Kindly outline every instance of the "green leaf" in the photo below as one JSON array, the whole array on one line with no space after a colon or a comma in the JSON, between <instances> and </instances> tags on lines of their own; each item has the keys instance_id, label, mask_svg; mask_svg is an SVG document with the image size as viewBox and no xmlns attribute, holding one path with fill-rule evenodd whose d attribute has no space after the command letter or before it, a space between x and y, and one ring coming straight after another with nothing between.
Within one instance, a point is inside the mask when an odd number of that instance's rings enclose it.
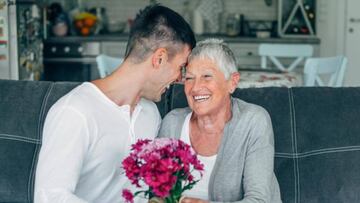
<instances>
[{"instance_id":1,"label":"green leaf","mask_svg":"<svg viewBox=\"0 0 360 203\"><path fill-rule=\"evenodd\" d=\"M198 180L196 181L194 181L190 183L185 186L184 187L182 190L183 193L185 190L189 190L193 188L194 185L198 182L200 181Z\"/></svg>"},{"instance_id":2,"label":"green leaf","mask_svg":"<svg viewBox=\"0 0 360 203\"><path fill-rule=\"evenodd\" d=\"M143 190L145 191L138 191L134 193L134 196L137 196L139 194L144 193L145 197L146 197L149 192L148 190Z\"/></svg>"}]
</instances>

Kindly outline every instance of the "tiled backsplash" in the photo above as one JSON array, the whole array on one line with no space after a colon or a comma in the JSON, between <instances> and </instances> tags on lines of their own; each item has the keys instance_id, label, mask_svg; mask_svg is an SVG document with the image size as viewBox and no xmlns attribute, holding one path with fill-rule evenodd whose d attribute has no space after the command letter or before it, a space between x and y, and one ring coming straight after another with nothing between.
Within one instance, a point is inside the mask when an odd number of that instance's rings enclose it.
<instances>
[{"instance_id":1,"label":"tiled backsplash","mask_svg":"<svg viewBox=\"0 0 360 203\"><path fill-rule=\"evenodd\" d=\"M275 20L277 17L276 13L277 7L277 1L273 1L273 5L269 7L265 5L264 0L223 0L224 4L225 11L231 13L241 13L245 15L248 19L260 19ZM106 8L109 16L112 18L125 19L134 17L139 9L144 7L149 4L149 0L101 0L90 0L82 2L88 7L101 6ZM182 14L183 8L183 4L185 0L158 0L157 2L169 7ZM195 7L199 0L191 1L191 6Z\"/></svg>"},{"instance_id":2,"label":"tiled backsplash","mask_svg":"<svg viewBox=\"0 0 360 203\"><path fill-rule=\"evenodd\" d=\"M57 1L62 3L66 8L70 8L76 6L77 2L81 2L85 8L98 7L105 7L108 15L109 19L115 19L125 21L128 19L134 18L139 9L143 8L149 4L150 0L80 0L76 1L72 0L48 0L48 2L52 2ZM223 0L225 10L224 15L226 16L227 13L235 13L244 14L245 18L249 20L277 20L277 6L278 0L273 0L272 6L266 6L265 1L263 0ZM181 14L183 13L184 5L185 0L156 0L160 3L173 9ZM195 8L200 0L190 0L190 7Z\"/></svg>"}]
</instances>

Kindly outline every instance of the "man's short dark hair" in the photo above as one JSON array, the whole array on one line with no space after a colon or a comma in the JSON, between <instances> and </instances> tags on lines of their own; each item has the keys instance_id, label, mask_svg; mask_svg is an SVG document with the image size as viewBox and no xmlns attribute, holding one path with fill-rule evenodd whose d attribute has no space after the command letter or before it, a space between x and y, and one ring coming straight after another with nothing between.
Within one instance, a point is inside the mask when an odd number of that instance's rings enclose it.
<instances>
[{"instance_id":1,"label":"man's short dark hair","mask_svg":"<svg viewBox=\"0 0 360 203\"><path fill-rule=\"evenodd\" d=\"M196 44L194 33L189 25L182 16L169 8L158 4L154 4L146 7L138 13L131 27L129 38L125 55L125 58L130 58L135 62L142 62L149 54L154 52L158 48L163 47L167 49L170 56L169 57L176 55L181 49L183 45L187 44L192 49Z\"/></svg>"}]
</instances>

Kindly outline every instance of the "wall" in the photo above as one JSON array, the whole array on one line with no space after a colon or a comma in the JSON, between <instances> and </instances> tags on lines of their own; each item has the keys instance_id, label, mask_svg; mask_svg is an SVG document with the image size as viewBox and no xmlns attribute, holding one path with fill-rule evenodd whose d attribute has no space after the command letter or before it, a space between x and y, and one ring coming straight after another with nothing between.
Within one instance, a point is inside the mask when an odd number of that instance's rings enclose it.
<instances>
[{"instance_id":1,"label":"wall","mask_svg":"<svg viewBox=\"0 0 360 203\"><path fill-rule=\"evenodd\" d=\"M80 3L84 8L99 7L104 7L106 8L109 19L115 19L123 21L127 21L129 19L134 18L139 9L143 8L151 2L148 0L76 0L78 1L70 0L47 0L48 3L55 2L60 2L68 9L73 7ZM273 4L267 7L264 0L223 0L225 10L224 14L225 18L227 13L237 13L244 14L246 19L255 20L277 20L277 0L273 0ZM183 13L183 5L186 0L156 0L160 3L173 9L181 14ZM195 8L200 1L201 0L189 0L190 4L192 8Z\"/></svg>"},{"instance_id":2,"label":"wall","mask_svg":"<svg viewBox=\"0 0 360 203\"><path fill-rule=\"evenodd\" d=\"M346 43L348 34L347 27L346 28L347 23L348 15L356 15L352 14L349 14L347 7L349 2L348 0L318 0L318 7L317 11L318 15L318 36L321 40L320 49L320 57L326 57L340 55L345 55L348 59L348 64L344 79L344 86L360 86L360 72L358 67L360 66L360 61L357 55L358 50L359 50L357 42L352 42L348 43L348 48ZM355 6L349 6L352 8L358 8ZM358 3L358 0L354 0L353 2Z\"/></svg>"}]
</instances>

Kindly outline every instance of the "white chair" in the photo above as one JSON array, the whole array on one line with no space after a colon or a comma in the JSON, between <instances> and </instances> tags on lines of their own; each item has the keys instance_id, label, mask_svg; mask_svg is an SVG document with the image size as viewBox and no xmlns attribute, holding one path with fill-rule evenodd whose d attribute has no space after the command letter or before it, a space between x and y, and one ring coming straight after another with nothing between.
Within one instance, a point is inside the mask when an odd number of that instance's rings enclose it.
<instances>
[{"instance_id":1,"label":"white chair","mask_svg":"<svg viewBox=\"0 0 360 203\"><path fill-rule=\"evenodd\" d=\"M325 86L338 87L342 86L344 75L346 69L347 63L347 58L343 56L336 56L338 57L316 58L310 58L306 60L304 70L304 82L305 86ZM327 75L328 83L326 84L323 80Z\"/></svg>"},{"instance_id":2,"label":"white chair","mask_svg":"<svg viewBox=\"0 0 360 203\"><path fill-rule=\"evenodd\" d=\"M96 59L98 69L100 77L103 78L108 75L112 73L115 69L119 67L119 66L123 61L123 59L121 58L117 58L101 54L102 55L97 56Z\"/></svg>"},{"instance_id":3,"label":"white chair","mask_svg":"<svg viewBox=\"0 0 360 203\"><path fill-rule=\"evenodd\" d=\"M289 72L295 69L295 67L299 65L301 61L303 61L305 58L310 57L313 55L313 48L311 45L297 44L260 44L259 47L259 54L261 57L261 68L264 68L263 69L267 68L267 58L271 59L270 60L276 67L282 71ZM279 58L295 58L293 62L286 68L279 60Z\"/></svg>"}]
</instances>

